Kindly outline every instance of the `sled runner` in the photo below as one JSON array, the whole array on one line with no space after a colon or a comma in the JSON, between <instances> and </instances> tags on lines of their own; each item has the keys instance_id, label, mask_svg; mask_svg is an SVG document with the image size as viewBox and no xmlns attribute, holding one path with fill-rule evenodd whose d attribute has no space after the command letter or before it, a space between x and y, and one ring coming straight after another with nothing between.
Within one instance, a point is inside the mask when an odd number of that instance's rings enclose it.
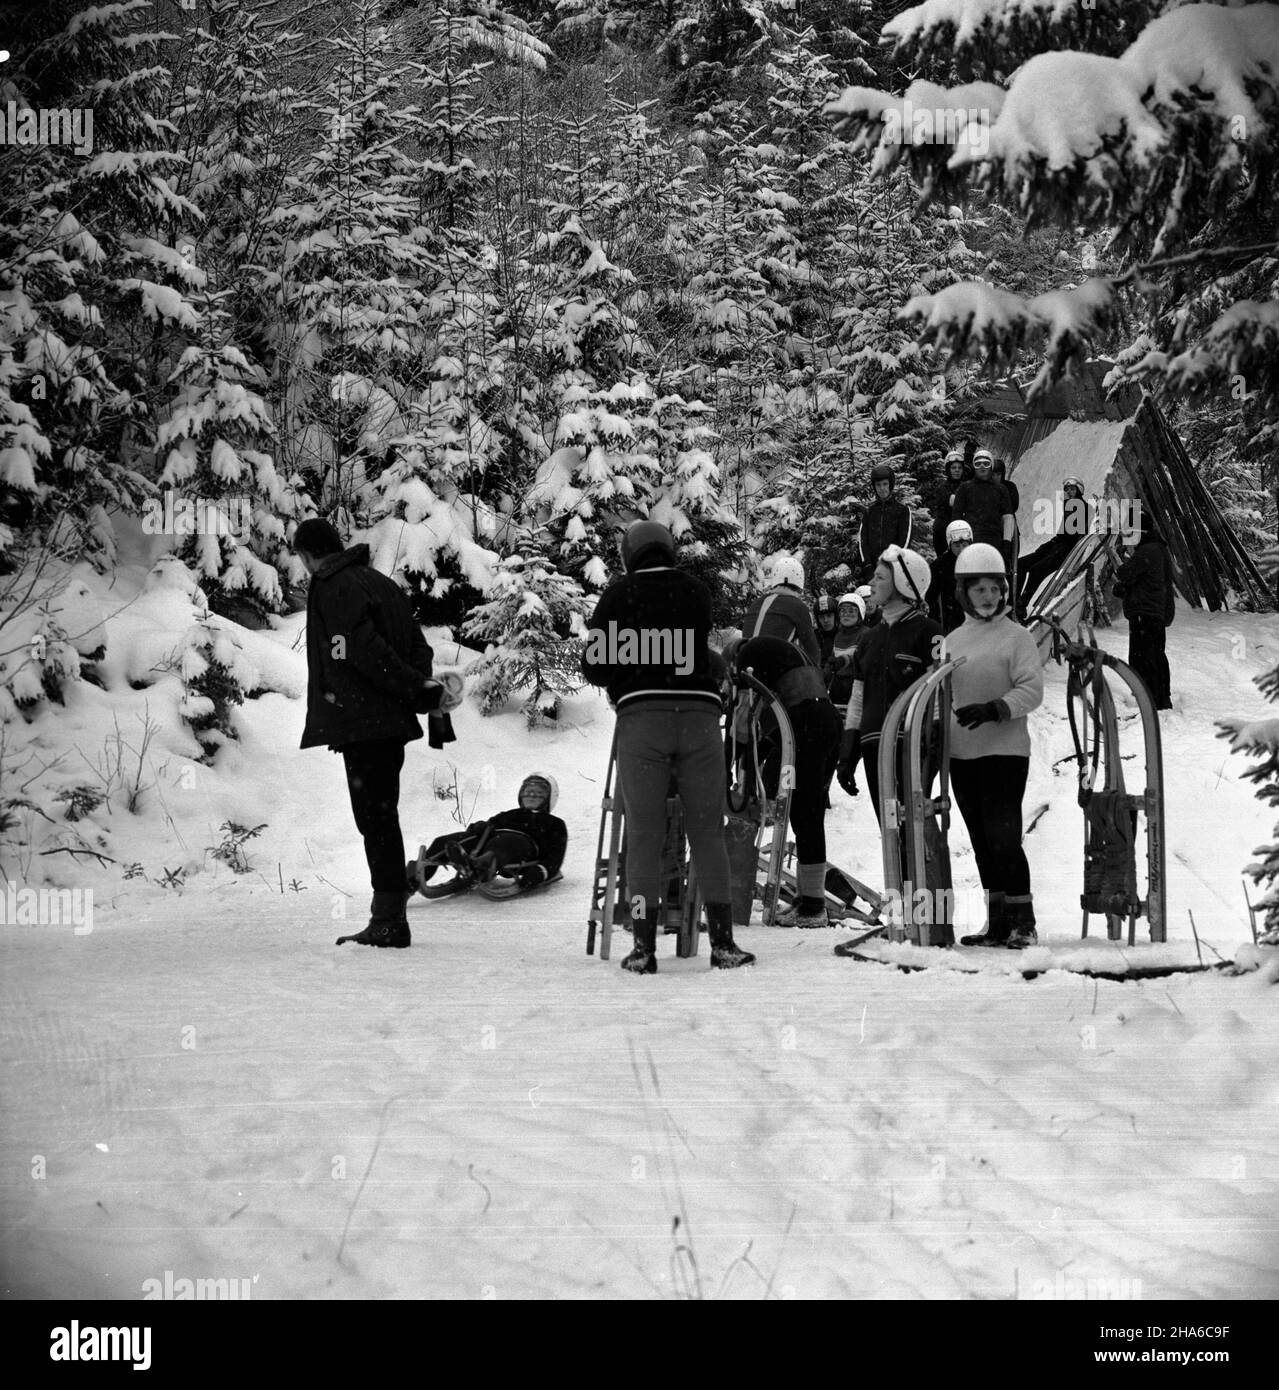
<instances>
[{"instance_id":1,"label":"sled runner","mask_svg":"<svg viewBox=\"0 0 1279 1390\"><path fill-rule=\"evenodd\" d=\"M1098 943L1100 949L1088 950L1076 945L1034 946L1017 953L979 948L927 949L901 943L864 939L837 946L836 953L862 961L892 967L909 974L931 969L970 975L981 975L1034 980L1052 971L1114 982L1135 981L1198 973L1239 974L1232 961L1220 961L1206 964L1172 953L1159 952L1155 959L1132 959L1117 948Z\"/></svg>"},{"instance_id":2,"label":"sled runner","mask_svg":"<svg viewBox=\"0 0 1279 1390\"><path fill-rule=\"evenodd\" d=\"M543 888L561 880L561 872L522 889L515 874L537 858L539 846L527 835L513 828L485 829L474 850L468 851L452 844L435 860L424 857L423 852L406 866L407 885L429 900L441 899L475 890L492 901L514 897ZM438 884L420 883L418 873L426 865L447 866L455 870L454 877Z\"/></svg>"}]
</instances>

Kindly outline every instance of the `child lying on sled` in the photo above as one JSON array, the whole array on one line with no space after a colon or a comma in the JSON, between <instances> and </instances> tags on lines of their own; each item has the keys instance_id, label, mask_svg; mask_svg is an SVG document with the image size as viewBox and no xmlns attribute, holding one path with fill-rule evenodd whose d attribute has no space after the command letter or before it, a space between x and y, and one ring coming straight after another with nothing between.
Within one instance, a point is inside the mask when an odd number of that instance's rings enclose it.
<instances>
[{"instance_id":1,"label":"child lying on sled","mask_svg":"<svg viewBox=\"0 0 1279 1390\"><path fill-rule=\"evenodd\" d=\"M443 888L462 890L478 884L488 884L491 895L511 896L558 877L567 845L567 829L563 820L551 814L559 792L554 777L536 772L526 777L519 788L518 807L475 822L462 831L440 836L429 845L421 847L416 860L407 864L407 887L426 896L437 896L425 886L439 867L452 867L458 876Z\"/></svg>"}]
</instances>

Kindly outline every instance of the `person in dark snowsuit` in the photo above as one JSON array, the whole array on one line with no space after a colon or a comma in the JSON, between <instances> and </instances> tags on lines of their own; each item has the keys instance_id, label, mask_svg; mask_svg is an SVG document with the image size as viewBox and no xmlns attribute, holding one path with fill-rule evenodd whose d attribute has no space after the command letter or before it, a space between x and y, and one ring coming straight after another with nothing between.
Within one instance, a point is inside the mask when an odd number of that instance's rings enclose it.
<instances>
[{"instance_id":1,"label":"person in dark snowsuit","mask_svg":"<svg viewBox=\"0 0 1279 1390\"><path fill-rule=\"evenodd\" d=\"M1131 557L1118 569L1114 591L1123 601L1123 611L1130 624L1128 664L1147 684L1158 710L1171 709L1170 672L1166 654L1166 631L1175 615L1174 575L1168 547L1156 528L1147 508L1143 507L1141 513L1141 531Z\"/></svg>"},{"instance_id":2,"label":"person in dark snowsuit","mask_svg":"<svg viewBox=\"0 0 1279 1390\"><path fill-rule=\"evenodd\" d=\"M1009 582L999 550L976 543L963 551L956 562L956 595L966 615L963 625L947 637L947 657L964 661L955 668L952 683L950 778L955 800L964 818L987 899L988 917L985 932L960 939L962 945L1001 946L1018 949L1038 944L1029 867L1022 845L1022 803L1027 780L1031 747L1026 716L1043 702L1043 665L1033 636L1012 619L1009 604Z\"/></svg>"},{"instance_id":3,"label":"person in dark snowsuit","mask_svg":"<svg viewBox=\"0 0 1279 1390\"><path fill-rule=\"evenodd\" d=\"M880 556L886 548L894 545L904 548L909 546L912 523L910 509L892 496L895 486L895 473L890 465L882 463L872 468L870 476L875 497L863 516L854 567L860 582L865 582L873 572Z\"/></svg>"},{"instance_id":4,"label":"person in dark snowsuit","mask_svg":"<svg viewBox=\"0 0 1279 1390\"><path fill-rule=\"evenodd\" d=\"M875 814L880 817L878 766L879 738L883 722L894 700L935 664L940 652L941 627L927 615L925 598L930 582L930 565L920 554L891 546L876 566L873 587L884 617L853 657L853 682L846 713L837 774L840 785L851 795L856 795L856 765L862 760Z\"/></svg>"},{"instance_id":5,"label":"person in dark snowsuit","mask_svg":"<svg viewBox=\"0 0 1279 1390\"><path fill-rule=\"evenodd\" d=\"M631 900L641 914L633 923L634 948L621 965L636 974L655 974L662 850L666 836L667 802L673 780L683 807L685 830L705 907L713 968L725 969L752 964L756 958L733 941L730 872L725 840L726 779L719 682L710 660L711 597L705 584L677 567L675 540L665 526L645 520L632 523L624 535L622 553L626 574L606 588L590 621L581 670L589 683L605 687L617 714L617 778L625 808L627 833L626 878ZM640 655L623 661L623 638L628 636ZM802 602L799 609L811 632L811 618Z\"/></svg>"},{"instance_id":6,"label":"person in dark snowsuit","mask_svg":"<svg viewBox=\"0 0 1279 1390\"><path fill-rule=\"evenodd\" d=\"M1011 566L1015 529L1014 508L1007 488L994 478L994 456L988 449L980 448L973 455L975 477L961 484L956 492L952 520L966 520L972 529L974 542L993 545L1004 556L1006 564Z\"/></svg>"},{"instance_id":7,"label":"person in dark snowsuit","mask_svg":"<svg viewBox=\"0 0 1279 1390\"><path fill-rule=\"evenodd\" d=\"M964 621L964 614L955 596L955 567L957 558L972 541L971 527L965 521L957 520L950 523L945 536L946 546L932 565L932 579L927 596L929 614L947 632L953 631Z\"/></svg>"},{"instance_id":8,"label":"person in dark snowsuit","mask_svg":"<svg viewBox=\"0 0 1279 1390\"><path fill-rule=\"evenodd\" d=\"M369 567L369 546L361 544L344 550L340 536L329 522L312 518L298 525L292 547L311 576L307 604L307 712L301 748L326 745L343 756L353 815L363 840L373 890L370 921L365 931L339 940L381 947L408 947L411 943L405 908L404 845L397 813L405 744L423 737L416 715L438 709L444 691L432 678L432 652L413 616L407 596L392 579Z\"/></svg>"},{"instance_id":9,"label":"person in dark snowsuit","mask_svg":"<svg viewBox=\"0 0 1279 1390\"><path fill-rule=\"evenodd\" d=\"M1079 540L1089 532L1089 514L1082 483L1076 478L1068 477L1062 482L1063 499L1060 518L1056 534L1025 557L1020 564L1017 603L1018 615L1024 617L1027 605L1044 582L1062 566Z\"/></svg>"},{"instance_id":10,"label":"person in dark snowsuit","mask_svg":"<svg viewBox=\"0 0 1279 1390\"><path fill-rule=\"evenodd\" d=\"M945 462L945 472L935 496L933 514L932 545L938 559L944 555L946 549L945 532L954 517L953 507L956 490L970 475L964 460L964 451L955 447L947 455Z\"/></svg>"},{"instance_id":11,"label":"person in dark snowsuit","mask_svg":"<svg viewBox=\"0 0 1279 1390\"><path fill-rule=\"evenodd\" d=\"M567 845L567 828L563 820L551 814L558 798L558 785L550 774L531 773L521 782L517 797L518 806L470 824L463 830L442 835L419 849L418 858L407 865L408 888L420 891L440 867L447 866L464 869L469 867L477 853L496 853L495 870L512 879L521 890L532 888L559 874ZM523 846L513 839L507 845L494 839L497 831L515 831L532 843Z\"/></svg>"},{"instance_id":12,"label":"person in dark snowsuit","mask_svg":"<svg viewBox=\"0 0 1279 1390\"><path fill-rule=\"evenodd\" d=\"M825 902L825 883L827 870L824 819L828 803L827 792L838 758L842 720L829 700L821 674L788 643L774 637L756 637L730 648L736 670L749 671L777 696L785 708L793 733L795 762L790 807L790 824L795 836L799 898L793 908L778 919L778 925L814 928L829 926ZM777 741L766 752L761 769L767 794L771 797L777 793L781 747Z\"/></svg>"}]
</instances>

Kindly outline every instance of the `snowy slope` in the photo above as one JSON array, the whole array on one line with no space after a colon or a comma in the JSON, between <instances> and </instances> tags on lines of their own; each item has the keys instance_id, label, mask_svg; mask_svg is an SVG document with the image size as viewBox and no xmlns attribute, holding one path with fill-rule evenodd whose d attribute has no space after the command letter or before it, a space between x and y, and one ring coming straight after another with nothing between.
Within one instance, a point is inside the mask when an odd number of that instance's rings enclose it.
<instances>
[{"instance_id":1,"label":"snowy slope","mask_svg":"<svg viewBox=\"0 0 1279 1390\"><path fill-rule=\"evenodd\" d=\"M93 928L2 926L4 1109L1 1287L7 1295L140 1298L146 1279L247 1279L249 1297L1258 1297L1279 1295L1279 1007L1266 976L1193 975L1117 984L1054 971L1035 981L899 971L834 958L839 932L743 931L760 964L752 971L709 973L705 954L640 980L584 953L586 905L612 715L589 691L569 702L561 730L529 733L516 713L485 720L465 707L450 749L409 748L401 819L413 844L452 825L431 781L458 763L468 810L479 816L509 805L521 775L538 766L556 773L571 840L564 885L522 902L413 903L414 949L383 953L332 944L368 904L338 759L326 751L297 752L302 704L283 692L250 700L236 712L241 739L204 768L167 715L153 794L102 823L114 859L143 864L146 879L80 868L66 855L40 862L95 888ZM1171 938L1193 960L1188 909L1206 946L1229 958L1248 937L1239 871L1269 827L1212 724L1217 715L1267 712L1250 681L1279 650L1275 618L1182 610L1169 636L1177 711L1165 716ZM1081 827L1069 765L1063 674L1050 667L1046 708L1032 719L1035 758L1027 804L1051 806L1027 840L1043 937L1064 949L1078 937ZM154 716L174 694L165 677L149 689L73 687L68 713L88 754L148 699ZM835 791L831 857L873 883L880 877L872 811ZM271 634L242 634L245 651L279 688L301 691L300 617ZM253 872L238 876L204 853L228 817L267 828L246 846ZM107 624L118 652L175 618L146 597ZM976 882L962 830L952 846L960 888ZM162 868L190 867L182 894L157 885ZM60 725L42 718L28 732L49 742ZM1123 627L1101 637L1122 655Z\"/></svg>"}]
</instances>

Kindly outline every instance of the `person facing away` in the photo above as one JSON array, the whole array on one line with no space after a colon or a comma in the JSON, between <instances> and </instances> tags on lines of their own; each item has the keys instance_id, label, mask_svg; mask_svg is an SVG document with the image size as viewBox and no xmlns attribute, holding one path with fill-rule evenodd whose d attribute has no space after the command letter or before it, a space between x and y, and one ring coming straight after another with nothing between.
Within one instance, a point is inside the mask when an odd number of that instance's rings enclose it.
<instances>
[{"instance_id":1,"label":"person facing away","mask_svg":"<svg viewBox=\"0 0 1279 1390\"><path fill-rule=\"evenodd\" d=\"M872 468L870 476L875 499L866 510L860 527L854 570L863 582L873 571L879 557L888 546L909 547L912 522L910 509L894 498L895 472L890 465L881 462Z\"/></svg>"},{"instance_id":2,"label":"person facing away","mask_svg":"<svg viewBox=\"0 0 1279 1390\"><path fill-rule=\"evenodd\" d=\"M1129 623L1129 665L1145 682L1159 711L1172 709L1169 667L1166 652L1166 631L1175 616L1175 592L1173 568L1168 548L1146 506L1140 508L1140 530L1129 538L1134 547L1130 558L1118 568L1114 592L1123 599L1123 612Z\"/></svg>"},{"instance_id":3,"label":"person facing away","mask_svg":"<svg viewBox=\"0 0 1279 1390\"><path fill-rule=\"evenodd\" d=\"M632 903L634 948L621 964L628 972L655 974L662 848L666 837L666 815L672 780L682 803L686 834L706 913L713 969L751 965L756 958L733 941L730 873L724 833L726 778L719 683L710 662L711 596L705 584L678 567L675 542L667 527L644 519L630 524L621 543L625 574L606 588L590 621L582 671L588 683L605 688L617 714L616 737L617 777L624 805L627 837L626 880ZM646 661L622 661L624 648L591 639L610 630L635 633L634 648L648 655ZM807 606L799 607L812 632Z\"/></svg>"},{"instance_id":4,"label":"person facing away","mask_svg":"<svg viewBox=\"0 0 1279 1390\"><path fill-rule=\"evenodd\" d=\"M307 601L307 710L301 748L326 745L343 756L353 817L364 843L372 890L370 923L361 933L338 940L380 947L409 947L411 940L405 909L404 848L397 810L406 744L424 736L415 714L437 709L444 689L432 679L432 653L414 617L407 597L393 580L370 567L368 545L345 546L331 523L314 517L298 525L292 547L311 577Z\"/></svg>"},{"instance_id":5,"label":"person facing away","mask_svg":"<svg viewBox=\"0 0 1279 1390\"><path fill-rule=\"evenodd\" d=\"M507 837L495 865L498 872L513 879L520 890L527 890L553 878L560 872L567 846L567 824L552 813L558 798L558 784L551 775L537 772L525 776L518 789L517 806L469 824L465 829L436 837L429 846L420 847L417 859L407 864L408 886L415 891L422 889L440 867L447 865L465 869L477 855L490 849L497 831L517 832L528 843L522 846L518 839Z\"/></svg>"},{"instance_id":6,"label":"person facing away","mask_svg":"<svg viewBox=\"0 0 1279 1390\"><path fill-rule=\"evenodd\" d=\"M880 816L878 745L883 722L894 700L932 667L940 653L941 626L927 615L926 596L930 580L930 565L919 553L890 546L879 561L871 584L883 619L853 656L853 681L846 712L837 775L841 788L856 796L856 765L862 760L876 817Z\"/></svg>"},{"instance_id":7,"label":"person facing away","mask_svg":"<svg viewBox=\"0 0 1279 1390\"><path fill-rule=\"evenodd\" d=\"M787 555L777 555L770 561L767 571L767 588L753 599L743 620L743 639L765 635L779 637L794 644L813 665L821 667L822 652L812 616L803 596L805 577L803 566L799 560Z\"/></svg>"},{"instance_id":8,"label":"person facing away","mask_svg":"<svg viewBox=\"0 0 1279 1390\"><path fill-rule=\"evenodd\" d=\"M1022 804L1028 775L1030 748L1027 715L1043 702L1043 675L1040 655L1033 636L1011 618L1009 604L1009 583L1001 553L993 547L978 542L965 549L956 561L955 588L966 620L946 638L946 658L965 660L953 670L949 770L954 797L968 830L989 912L984 932L962 938L961 945L998 946L1020 949L1037 943L1029 866L1022 845Z\"/></svg>"},{"instance_id":9,"label":"person facing away","mask_svg":"<svg viewBox=\"0 0 1279 1390\"><path fill-rule=\"evenodd\" d=\"M1009 492L994 476L994 456L988 448L978 448L973 455L974 478L963 482L956 491L952 519L966 521L972 529L974 542L995 546L1007 560L1011 560L1015 523L1014 510Z\"/></svg>"},{"instance_id":10,"label":"person facing away","mask_svg":"<svg viewBox=\"0 0 1279 1390\"><path fill-rule=\"evenodd\" d=\"M945 632L951 632L963 622L964 614L955 597L955 566L958 557L973 540L971 527L966 521L959 520L949 523L945 536L946 546L932 566L932 577L927 597L930 616L941 625Z\"/></svg>"}]
</instances>

